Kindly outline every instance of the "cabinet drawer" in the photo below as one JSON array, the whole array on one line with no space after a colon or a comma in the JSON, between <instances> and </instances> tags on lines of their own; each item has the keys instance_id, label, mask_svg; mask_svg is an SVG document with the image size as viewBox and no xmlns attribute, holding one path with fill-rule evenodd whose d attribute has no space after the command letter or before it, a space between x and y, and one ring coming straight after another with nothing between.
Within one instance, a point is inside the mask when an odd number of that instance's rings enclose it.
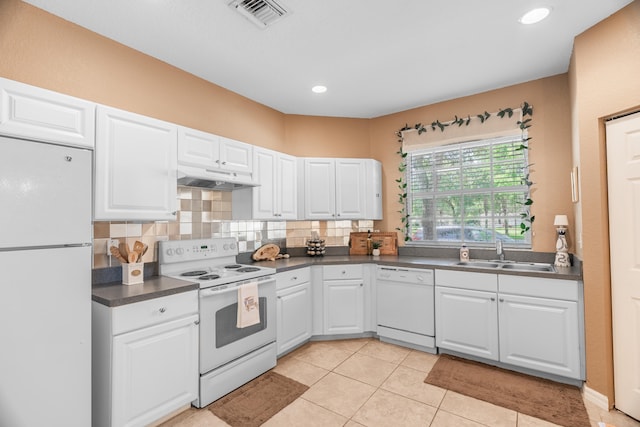
<instances>
[{"instance_id":1,"label":"cabinet drawer","mask_svg":"<svg viewBox=\"0 0 640 427\"><path fill-rule=\"evenodd\" d=\"M279 273L276 274L276 289L279 290L284 289L307 282L310 282L310 267L300 269Z\"/></svg>"},{"instance_id":2,"label":"cabinet drawer","mask_svg":"<svg viewBox=\"0 0 640 427\"><path fill-rule=\"evenodd\" d=\"M535 277L519 276L501 275L499 278L499 289L500 293L504 293L527 296L575 301L579 301L579 281L556 279L539 278Z\"/></svg>"},{"instance_id":3,"label":"cabinet drawer","mask_svg":"<svg viewBox=\"0 0 640 427\"><path fill-rule=\"evenodd\" d=\"M449 270L435 270L435 281L436 285L450 287L491 292L497 292L498 286L498 278L497 274L486 273L468 272Z\"/></svg>"},{"instance_id":4,"label":"cabinet drawer","mask_svg":"<svg viewBox=\"0 0 640 427\"><path fill-rule=\"evenodd\" d=\"M363 274L362 265L358 264L354 265L341 265L323 266L323 279L326 280L353 279L363 279Z\"/></svg>"},{"instance_id":5,"label":"cabinet drawer","mask_svg":"<svg viewBox=\"0 0 640 427\"><path fill-rule=\"evenodd\" d=\"M198 295L197 290L158 298L113 308L112 321L112 334L115 335L175 319L198 312Z\"/></svg>"}]
</instances>

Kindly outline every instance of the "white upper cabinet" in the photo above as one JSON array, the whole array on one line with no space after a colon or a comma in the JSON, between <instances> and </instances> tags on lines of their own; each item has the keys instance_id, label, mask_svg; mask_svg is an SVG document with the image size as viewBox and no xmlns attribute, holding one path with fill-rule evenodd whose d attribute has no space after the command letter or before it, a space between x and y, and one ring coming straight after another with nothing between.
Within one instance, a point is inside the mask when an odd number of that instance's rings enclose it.
<instances>
[{"instance_id":1,"label":"white upper cabinet","mask_svg":"<svg viewBox=\"0 0 640 427\"><path fill-rule=\"evenodd\" d=\"M365 199L366 219L373 220L383 220L382 197L382 171L381 164L379 161L371 159L366 159L365 162L366 182Z\"/></svg>"},{"instance_id":2,"label":"white upper cabinet","mask_svg":"<svg viewBox=\"0 0 640 427\"><path fill-rule=\"evenodd\" d=\"M242 142L189 128L179 127L178 142L178 161L180 165L202 168L207 172L231 173L250 176L253 170L253 146Z\"/></svg>"},{"instance_id":3,"label":"white upper cabinet","mask_svg":"<svg viewBox=\"0 0 640 427\"><path fill-rule=\"evenodd\" d=\"M336 184L335 167L335 159L309 158L303 160L304 185L302 194L304 219L336 219L336 213L335 188Z\"/></svg>"},{"instance_id":4,"label":"white upper cabinet","mask_svg":"<svg viewBox=\"0 0 640 427\"><path fill-rule=\"evenodd\" d=\"M219 154L219 136L183 127L178 127L178 162L182 165L186 165L210 167L217 167L220 159Z\"/></svg>"},{"instance_id":5,"label":"white upper cabinet","mask_svg":"<svg viewBox=\"0 0 640 427\"><path fill-rule=\"evenodd\" d=\"M340 159L318 158L304 158L302 162L302 170L304 174L304 192L301 198L303 199L304 219L382 219L381 181L380 164L373 159Z\"/></svg>"},{"instance_id":6,"label":"white upper cabinet","mask_svg":"<svg viewBox=\"0 0 640 427\"><path fill-rule=\"evenodd\" d=\"M382 219L381 190L381 176L380 163L371 159L313 158L304 158L303 162L304 184L303 203L305 219Z\"/></svg>"},{"instance_id":7,"label":"white upper cabinet","mask_svg":"<svg viewBox=\"0 0 640 427\"><path fill-rule=\"evenodd\" d=\"M247 174L252 174L253 146L245 143L228 138L220 137L220 167L224 170Z\"/></svg>"},{"instance_id":8,"label":"white upper cabinet","mask_svg":"<svg viewBox=\"0 0 640 427\"><path fill-rule=\"evenodd\" d=\"M175 220L177 211L177 126L163 121L104 106L99 106L97 112L95 163L95 199L94 220Z\"/></svg>"},{"instance_id":9,"label":"white upper cabinet","mask_svg":"<svg viewBox=\"0 0 640 427\"><path fill-rule=\"evenodd\" d=\"M87 101L6 79L0 77L0 134L42 141L61 143L72 146L93 148L95 139L95 104Z\"/></svg>"},{"instance_id":10,"label":"white upper cabinet","mask_svg":"<svg viewBox=\"0 0 640 427\"><path fill-rule=\"evenodd\" d=\"M260 186L235 191L233 197L233 219L289 220L297 220L297 159L293 156L259 147L253 147L253 175L256 182Z\"/></svg>"}]
</instances>

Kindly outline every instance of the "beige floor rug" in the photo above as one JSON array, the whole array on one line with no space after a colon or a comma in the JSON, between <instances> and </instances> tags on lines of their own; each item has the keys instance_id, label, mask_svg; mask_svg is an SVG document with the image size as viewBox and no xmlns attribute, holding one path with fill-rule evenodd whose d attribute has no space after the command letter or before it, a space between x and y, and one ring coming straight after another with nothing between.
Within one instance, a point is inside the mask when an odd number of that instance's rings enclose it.
<instances>
[{"instance_id":1,"label":"beige floor rug","mask_svg":"<svg viewBox=\"0 0 640 427\"><path fill-rule=\"evenodd\" d=\"M207 408L232 427L250 427L259 426L285 407L306 391L309 387L272 371L271 370L209 405Z\"/></svg>"},{"instance_id":2,"label":"beige floor rug","mask_svg":"<svg viewBox=\"0 0 640 427\"><path fill-rule=\"evenodd\" d=\"M576 387L538 378L447 355L441 355L424 382L481 400L566 427L582 427L589 426L590 422L581 395L580 390Z\"/></svg>"}]
</instances>

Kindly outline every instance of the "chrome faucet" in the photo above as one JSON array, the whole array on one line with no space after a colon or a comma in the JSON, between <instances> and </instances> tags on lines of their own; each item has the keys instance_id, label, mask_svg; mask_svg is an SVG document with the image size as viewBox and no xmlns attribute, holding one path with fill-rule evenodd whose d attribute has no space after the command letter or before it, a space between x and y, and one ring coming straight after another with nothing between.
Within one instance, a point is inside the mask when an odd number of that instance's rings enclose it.
<instances>
[{"instance_id":1,"label":"chrome faucet","mask_svg":"<svg viewBox=\"0 0 640 427\"><path fill-rule=\"evenodd\" d=\"M504 261L505 259L505 255L503 249L503 245L501 240L497 239L496 242L496 253L500 261Z\"/></svg>"}]
</instances>

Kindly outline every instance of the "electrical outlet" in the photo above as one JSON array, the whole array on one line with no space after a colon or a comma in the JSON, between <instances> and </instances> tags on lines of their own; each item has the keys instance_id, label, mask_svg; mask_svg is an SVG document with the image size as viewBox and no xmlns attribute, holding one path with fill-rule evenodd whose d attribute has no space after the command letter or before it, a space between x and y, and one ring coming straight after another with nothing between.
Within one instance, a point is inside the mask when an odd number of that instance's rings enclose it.
<instances>
[{"instance_id":1,"label":"electrical outlet","mask_svg":"<svg viewBox=\"0 0 640 427\"><path fill-rule=\"evenodd\" d=\"M117 249L119 246L119 240L117 239L110 239L108 240L107 249L107 255L111 256L110 248L114 245Z\"/></svg>"}]
</instances>

